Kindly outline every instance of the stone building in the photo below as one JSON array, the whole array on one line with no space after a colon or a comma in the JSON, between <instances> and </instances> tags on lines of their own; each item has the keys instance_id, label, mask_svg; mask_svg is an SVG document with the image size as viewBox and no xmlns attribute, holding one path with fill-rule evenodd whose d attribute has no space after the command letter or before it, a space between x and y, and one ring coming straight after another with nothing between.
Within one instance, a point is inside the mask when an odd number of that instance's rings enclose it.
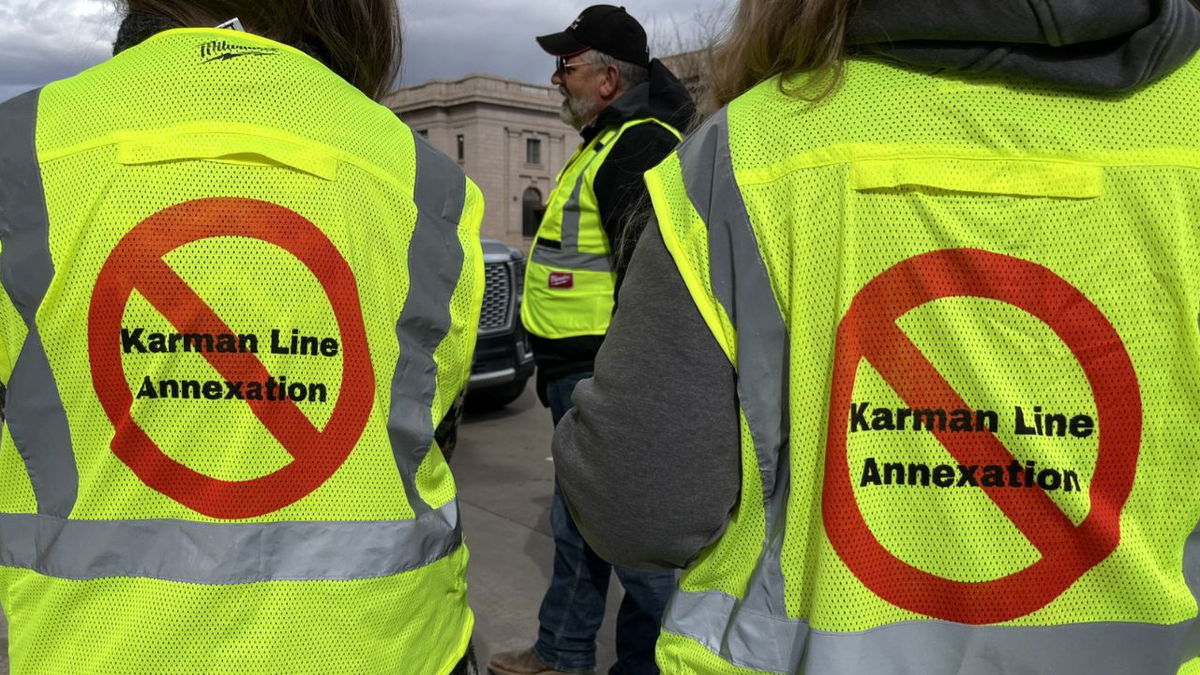
<instances>
[{"instance_id":1,"label":"stone building","mask_svg":"<svg viewBox=\"0 0 1200 675\"><path fill-rule=\"evenodd\" d=\"M438 149L457 160L470 178L482 189L487 203L482 234L528 252L557 174L580 142L578 133L559 119L562 98L555 87L526 83L489 74L471 74L459 79L437 79L399 90L386 103L409 126L426 137ZM679 76L698 101L707 95L707 52L700 50L664 57L663 61Z\"/></svg>"},{"instance_id":2,"label":"stone building","mask_svg":"<svg viewBox=\"0 0 1200 675\"><path fill-rule=\"evenodd\" d=\"M527 252L558 173L579 142L578 133L559 119L562 98L554 87L525 83L488 74L472 74L456 80L435 80L401 89L386 102L409 127L426 137L435 147L458 161L470 178L480 187L487 202L482 233Z\"/></svg>"}]
</instances>

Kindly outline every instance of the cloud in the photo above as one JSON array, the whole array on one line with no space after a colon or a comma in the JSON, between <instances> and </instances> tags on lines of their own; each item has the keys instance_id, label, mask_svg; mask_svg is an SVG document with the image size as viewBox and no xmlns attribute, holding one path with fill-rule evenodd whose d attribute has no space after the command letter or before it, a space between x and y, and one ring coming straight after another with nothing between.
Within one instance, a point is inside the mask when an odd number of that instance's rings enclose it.
<instances>
[{"instance_id":1,"label":"cloud","mask_svg":"<svg viewBox=\"0 0 1200 675\"><path fill-rule=\"evenodd\" d=\"M44 0L36 1L0 0L0 100L12 95L73 74L102 61L111 53L111 43L117 27L111 5L107 0Z\"/></svg>"},{"instance_id":2,"label":"cloud","mask_svg":"<svg viewBox=\"0 0 1200 675\"><path fill-rule=\"evenodd\" d=\"M405 63L401 83L416 84L431 78L452 78L471 72L486 72L527 81L548 83L554 63L534 42L534 36L562 30L586 7L594 3L585 0L421 0L402 4L406 26ZM703 33L711 29L696 24L697 13L713 15L732 4L731 0L624 0L624 6L648 29L653 47L671 47L677 30L683 34Z\"/></svg>"},{"instance_id":3,"label":"cloud","mask_svg":"<svg viewBox=\"0 0 1200 675\"><path fill-rule=\"evenodd\" d=\"M532 82L548 82L553 61L538 48L532 39L535 35L563 30L591 1L583 0L415 0L400 3L405 22L405 61L401 84L416 84L431 78L455 78L474 72L484 72ZM110 0L0 0L0 100L77 72L107 59L117 27ZM710 12L732 5L734 0L623 0L628 10L661 39L652 42L660 44L678 28L685 32L704 29L693 21L697 12Z\"/></svg>"}]
</instances>

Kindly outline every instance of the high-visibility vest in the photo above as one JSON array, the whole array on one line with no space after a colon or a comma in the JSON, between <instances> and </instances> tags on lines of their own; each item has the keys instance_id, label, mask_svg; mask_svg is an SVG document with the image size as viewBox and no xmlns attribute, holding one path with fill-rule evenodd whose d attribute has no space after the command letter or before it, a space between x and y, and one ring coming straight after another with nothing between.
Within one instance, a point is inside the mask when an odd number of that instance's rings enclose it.
<instances>
[{"instance_id":1,"label":"high-visibility vest","mask_svg":"<svg viewBox=\"0 0 1200 675\"><path fill-rule=\"evenodd\" d=\"M709 329L737 371L743 487L725 532L682 577L658 640L658 665L668 673L1170 673L1200 671L1196 593L1200 591L1200 428L1193 421L1200 402L1200 106L1200 60L1138 93L1119 98L1069 95L1031 85L938 78L868 60L851 60L842 90L816 107L788 97L768 80L721 110L646 178L664 241Z\"/></svg>"},{"instance_id":2,"label":"high-visibility vest","mask_svg":"<svg viewBox=\"0 0 1200 675\"><path fill-rule=\"evenodd\" d=\"M166 31L88 71L9 101L0 110L0 379L8 388L7 419L0 448L0 597L9 622L13 673L448 673L465 654L474 621L465 598L466 562L453 480L433 440L434 427L467 380L483 291L480 193L454 164L338 76L300 51L253 35L209 28Z\"/></svg>"},{"instance_id":3,"label":"high-visibility vest","mask_svg":"<svg viewBox=\"0 0 1200 675\"><path fill-rule=\"evenodd\" d=\"M527 265L521 314L523 325L531 334L548 339L555 339L606 334L613 312L616 275L612 259L615 242L610 242L603 225L594 186L595 176L625 130L641 124L657 124L679 138L679 132L666 123L654 118L642 118L606 130L578 148L558 175L532 247Z\"/></svg>"}]
</instances>

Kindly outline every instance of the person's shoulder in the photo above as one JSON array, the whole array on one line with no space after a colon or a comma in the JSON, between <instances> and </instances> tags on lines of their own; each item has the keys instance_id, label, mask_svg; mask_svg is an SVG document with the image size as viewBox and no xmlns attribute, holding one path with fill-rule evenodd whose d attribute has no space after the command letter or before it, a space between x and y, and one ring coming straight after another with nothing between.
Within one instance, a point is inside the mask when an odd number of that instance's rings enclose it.
<instances>
[{"instance_id":1,"label":"person's shoulder","mask_svg":"<svg viewBox=\"0 0 1200 675\"><path fill-rule=\"evenodd\" d=\"M0 118L5 119L6 123L3 128L7 130L11 127L7 122L11 119L17 119L36 114L37 102L40 95L40 89L33 89L0 101Z\"/></svg>"},{"instance_id":2,"label":"person's shoulder","mask_svg":"<svg viewBox=\"0 0 1200 675\"><path fill-rule=\"evenodd\" d=\"M667 156L679 143L678 137L662 125L648 119L640 123L627 127L615 142L604 163L605 167L615 167L622 170L640 173L653 166Z\"/></svg>"},{"instance_id":3,"label":"person's shoulder","mask_svg":"<svg viewBox=\"0 0 1200 675\"><path fill-rule=\"evenodd\" d=\"M0 99L0 109L9 110L23 105L27 105L29 99L37 96L40 90L37 88L21 92L5 99Z\"/></svg>"},{"instance_id":4,"label":"person's shoulder","mask_svg":"<svg viewBox=\"0 0 1200 675\"><path fill-rule=\"evenodd\" d=\"M461 165L447 154L436 147L422 134L416 132L401 122L397 128L412 136L416 167L416 189L425 191L430 195L443 193L446 186L465 185L468 193L479 190L469 178Z\"/></svg>"},{"instance_id":5,"label":"person's shoulder","mask_svg":"<svg viewBox=\"0 0 1200 675\"><path fill-rule=\"evenodd\" d=\"M674 131L664 122L651 117L628 121L625 126L625 130L621 135L620 141L625 143L629 140L654 141L661 140L669 143L673 146L679 142L679 132Z\"/></svg>"}]
</instances>

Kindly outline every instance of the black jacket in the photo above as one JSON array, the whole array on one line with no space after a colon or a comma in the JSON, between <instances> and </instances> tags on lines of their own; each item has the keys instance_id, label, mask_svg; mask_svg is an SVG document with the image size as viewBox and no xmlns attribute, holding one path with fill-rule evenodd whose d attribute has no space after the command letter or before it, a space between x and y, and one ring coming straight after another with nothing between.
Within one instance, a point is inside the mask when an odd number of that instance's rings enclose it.
<instances>
[{"instance_id":1,"label":"black jacket","mask_svg":"<svg viewBox=\"0 0 1200 675\"><path fill-rule=\"evenodd\" d=\"M642 124L627 130L616 143L597 172L593 185L599 207L601 221L610 243L619 290L630 257L648 216L648 199L642 177L644 172L656 165L670 153L678 143L676 137L657 124ZM687 90L669 69L656 59L650 64L648 81L635 86L599 113L596 119L580 131L584 145L606 130L619 127L632 120L654 117L684 133L695 115L695 107ZM537 380L539 396L545 402L545 382L592 369L595 358L604 336L585 336L562 339L546 339L531 335L538 372Z\"/></svg>"}]
</instances>

